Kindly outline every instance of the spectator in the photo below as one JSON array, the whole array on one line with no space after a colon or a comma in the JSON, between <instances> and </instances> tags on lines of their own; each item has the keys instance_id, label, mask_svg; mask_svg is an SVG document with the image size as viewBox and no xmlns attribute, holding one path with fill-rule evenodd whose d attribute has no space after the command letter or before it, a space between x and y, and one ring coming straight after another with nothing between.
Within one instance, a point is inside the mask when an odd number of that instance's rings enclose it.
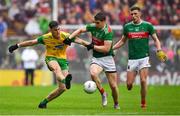
<instances>
[{"instance_id":1,"label":"spectator","mask_svg":"<svg viewBox=\"0 0 180 116\"><path fill-rule=\"evenodd\" d=\"M36 68L36 62L38 59L39 58L37 53L34 49L30 48L27 48L23 50L21 57L23 62L23 66L25 73L25 84L26 86L30 85L34 85L34 72ZM29 77L30 74L30 79Z\"/></svg>"},{"instance_id":2,"label":"spectator","mask_svg":"<svg viewBox=\"0 0 180 116\"><path fill-rule=\"evenodd\" d=\"M42 33L40 29L40 27L36 17L34 17L30 19L25 27L25 32L29 35L37 35Z\"/></svg>"},{"instance_id":3,"label":"spectator","mask_svg":"<svg viewBox=\"0 0 180 116\"><path fill-rule=\"evenodd\" d=\"M2 16L0 14L0 44L2 48L0 50L0 64L2 64L4 60L6 55L6 51L7 43L6 44L7 38L7 24L4 20Z\"/></svg>"},{"instance_id":4,"label":"spectator","mask_svg":"<svg viewBox=\"0 0 180 116\"><path fill-rule=\"evenodd\" d=\"M15 15L19 14L21 12L16 2L13 2L11 7L10 8L8 12L8 15L11 21L13 21L15 19Z\"/></svg>"},{"instance_id":5,"label":"spectator","mask_svg":"<svg viewBox=\"0 0 180 116\"><path fill-rule=\"evenodd\" d=\"M0 41L5 41L3 42L7 41L7 24L4 20L3 16L0 15Z\"/></svg>"}]
</instances>

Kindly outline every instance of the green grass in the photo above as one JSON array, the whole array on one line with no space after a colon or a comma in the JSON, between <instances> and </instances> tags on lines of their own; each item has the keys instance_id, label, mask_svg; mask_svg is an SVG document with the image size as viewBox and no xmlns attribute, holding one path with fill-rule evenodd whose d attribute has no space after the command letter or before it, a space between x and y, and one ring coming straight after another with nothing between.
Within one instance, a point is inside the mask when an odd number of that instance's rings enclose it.
<instances>
[{"instance_id":1,"label":"green grass","mask_svg":"<svg viewBox=\"0 0 180 116\"><path fill-rule=\"evenodd\" d=\"M138 115L141 114L150 115L157 114L161 115L166 114L172 115L173 114L180 114L180 86L149 86L148 89L147 103L148 107L144 110L140 108L140 97L139 90L140 90L139 86L135 86L132 91L128 91L124 85L119 86L120 96L119 100L121 109L119 110L114 110L112 101L111 92L108 85L104 85L109 94L108 99L108 106L102 109L100 96L97 90L94 94L86 94L83 90L82 85L78 84L73 84L72 89L67 91L61 96L49 103L47 109L38 109L37 107L40 101L51 91L55 88L55 86L47 87L0 87L0 115L6 114L13 115L70 115L107 115L114 114L112 115L125 114L134 114Z\"/></svg>"}]
</instances>

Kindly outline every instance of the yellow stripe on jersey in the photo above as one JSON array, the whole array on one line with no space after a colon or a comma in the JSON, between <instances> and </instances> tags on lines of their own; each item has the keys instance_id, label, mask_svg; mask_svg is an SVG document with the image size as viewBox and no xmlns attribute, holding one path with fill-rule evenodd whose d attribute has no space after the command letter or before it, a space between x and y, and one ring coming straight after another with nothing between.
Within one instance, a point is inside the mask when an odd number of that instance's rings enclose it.
<instances>
[{"instance_id":1,"label":"yellow stripe on jersey","mask_svg":"<svg viewBox=\"0 0 180 116\"><path fill-rule=\"evenodd\" d=\"M63 59L66 59L66 48L69 46L63 43L63 41L64 39L70 35L71 34L61 31L60 34L60 39L56 39L53 37L51 32L48 33L41 36L36 39L38 39L38 43L43 44L45 45L46 49L46 56L51 56Z\"/></svg>"}]
</instances>

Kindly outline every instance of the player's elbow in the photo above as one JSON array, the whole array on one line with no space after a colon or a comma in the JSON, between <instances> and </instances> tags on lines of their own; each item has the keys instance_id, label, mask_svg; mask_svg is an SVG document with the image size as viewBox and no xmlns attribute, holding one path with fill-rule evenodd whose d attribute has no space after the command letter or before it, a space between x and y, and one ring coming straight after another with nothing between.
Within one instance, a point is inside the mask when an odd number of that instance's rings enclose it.
<instances>
[{"instance_id":1,"label":"player's elbow","mask_svg":"<svg viewBox=\"0 0 180 116\"><path fill-rule=\"evenodd\" d=\"M85 29L81 28L79 29L78 30L78 34L79 34L84 32L84 30Z\"/></svg>"}]
</instances>

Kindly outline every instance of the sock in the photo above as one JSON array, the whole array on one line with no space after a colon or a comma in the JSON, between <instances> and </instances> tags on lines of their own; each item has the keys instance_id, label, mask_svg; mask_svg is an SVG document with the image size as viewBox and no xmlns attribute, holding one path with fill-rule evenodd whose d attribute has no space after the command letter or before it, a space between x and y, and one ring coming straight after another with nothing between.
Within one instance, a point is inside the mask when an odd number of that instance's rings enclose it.
<instances>
[{"instance_id":1,"label":"sock","mask_svg":"<svg viewBox=\"0 0 180 116\"><path fill-rule=\"evenodd\" d=\"M59 82L61 82L65 84L65 79L64 79Z\"/></svg>"},{"instance_id":2,"label":"sock","mask_svg":"<svg viewBox=\"0 0 180 116\"><path fill-rule=\"evenodd\" d=\"M145 100L141 100L141 104L144 105L146 104L146 101Z\"/></svg>"},{"instance_id":3,"label":"sock","mask_svg":"<svg viewBox=\"0 0 180 116\"><path fill-rule=\"evenodd\" d=\"M105 92L103 88L99 90L102 95L104 92Z\"/></svg>"},{"instance_id":4,"label":"sock","mask_svg":"<svg viewBox=\"0 0 180 116\"><path fill-rule=\"evenodd\" d=\"M49 101L45 98L41 103L43 104L47 104L48 102Z\"/></svg>"}]
</instances>

